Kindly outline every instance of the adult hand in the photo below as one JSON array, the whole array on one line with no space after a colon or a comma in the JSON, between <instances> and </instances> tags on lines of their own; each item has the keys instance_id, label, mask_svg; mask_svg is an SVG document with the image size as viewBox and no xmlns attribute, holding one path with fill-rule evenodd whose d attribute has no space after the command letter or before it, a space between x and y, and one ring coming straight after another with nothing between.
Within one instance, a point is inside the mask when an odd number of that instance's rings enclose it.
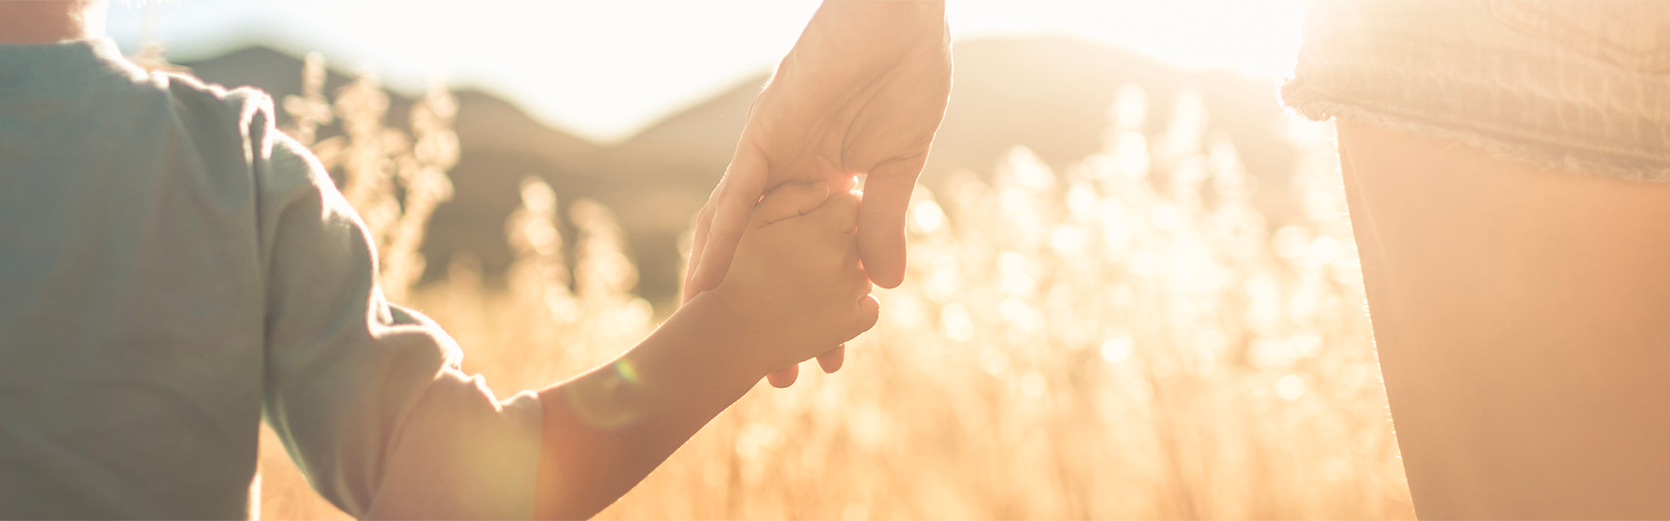
<instances>
[{"instance_id":1,"label":"adult hand","mask_svg":"<svg viewBox=\"0 0 1670 521\"><path fill-rule=\"evenodd\" d=\"M685 299L717 286L726 272L750 212L765 191L786 181L828 182L832 190L851 190L854 175L866 175L858 223L859 251L868 277L876 284L890 289L902 282L905 269L905 210L947 105L951 82L951 57L943 1L879 2L830 0L821 6L752 107L736 150L722 180L698 216L685 287ZM839 346L818 359L825 372L839 368L845 353ZM796 365L770 375L773 385L784 387L795 380Z\"/></svg>"}]
</instances>

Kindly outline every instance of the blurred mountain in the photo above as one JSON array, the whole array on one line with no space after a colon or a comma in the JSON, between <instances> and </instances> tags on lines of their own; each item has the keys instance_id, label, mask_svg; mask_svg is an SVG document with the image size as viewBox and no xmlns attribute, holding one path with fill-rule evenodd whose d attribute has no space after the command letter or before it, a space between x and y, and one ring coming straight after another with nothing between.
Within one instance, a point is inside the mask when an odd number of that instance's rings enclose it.
<instances>
[{"instance_id":1,"label":"blurred mountain","mask_svg":"<svg viewBox=\"0 0 1670 521\"><path fill-rule=\"evenodd\" d=\"M705 101L671 115L617 145L602 146L540 123L511 103L483 91L461 90L456 128L462 147L461 160L451 173L456 197L436 211L423 249L431 277L441 275L454 255L465 250L477 257L488 276L500 273L513 259L503 237L504 221L517 203L520 179L539 175L556 189L562 206L589 197L616 211L640 270L639 293L656 303L676 295L680 257L676 241L724 171L751 101L766 78L762 72ZM1177 94L1187 88L1198 93L1210 117L1209 127L1228 136L1261 189L1254 199L1275 226L1296 213L1287 194L1287 179L1297 159L1293 147L1282 140L1275 127L1280 111L1272 81L1219 72L1187 72L1109 47L1076 39L1054 37L957 41L954 83L949 109L921 182L932 190L952 172L967 171L989 176L999 158L1015 145L1026 145L1058 171L1103 147L1110 107L1122 85L1138 85L1149 95L1148 135L1163 129ZM183 65L208 82L259 87L279 98L300 92L301 60L261 46ZM412 100L392 93L388 124L403 128ZM333 71L325 87L331 93L350 78Z\"/></svg>"}]
</instances>

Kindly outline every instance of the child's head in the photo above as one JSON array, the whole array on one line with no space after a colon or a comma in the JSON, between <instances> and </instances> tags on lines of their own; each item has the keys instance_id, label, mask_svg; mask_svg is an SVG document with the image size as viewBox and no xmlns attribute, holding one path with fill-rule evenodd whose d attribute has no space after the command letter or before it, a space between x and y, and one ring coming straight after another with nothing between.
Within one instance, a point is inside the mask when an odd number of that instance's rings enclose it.
<instances>
[{"instance_id":1,"label":"child's head","mask_svg":"<svg viewBox=\"0 0 1670 521\"><path fill-rule=\"evenodd\" d=\"M102 36L105 28L106 2L102 0L47 0L43 1L0 2L0 44L26 45L51 43L92 38Z\"/></svg>"}]
</instances>

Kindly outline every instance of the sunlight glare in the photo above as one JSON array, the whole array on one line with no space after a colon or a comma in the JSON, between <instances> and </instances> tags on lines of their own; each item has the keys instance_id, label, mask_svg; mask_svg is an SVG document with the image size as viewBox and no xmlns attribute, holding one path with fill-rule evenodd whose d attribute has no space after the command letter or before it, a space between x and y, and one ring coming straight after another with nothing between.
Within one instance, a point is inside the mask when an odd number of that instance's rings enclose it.
<instances>
[{"instance_id":1,"label":"sunlight glare","mask_svg":"<svg viewBox=\"0 0 1670 521\"><path fill-rule=\"evenodd\" d=\"M736 85L739 80L768 71L788 51L819 3L815 0L776 0L577 2L394 0L230 0L218 2L186 1L152 5L114 3L108 24L112 37L126 50L137 49L145 34L155 35L174 61L205 58L253 43L267 44L298 56L317 49L348 69L374 70L395 89L421 93L424 78L444 70L461 85L478 87L513 99L542 120L603 142L622 139L667 115ZM1269 78L1287 75L1297 48L1302 7L1301 0L1244 2L1229 0L1122 1L1062 0L1015 2L992 0L949 0L946 13L955 38L1065 36L1097 41L1189 69L1227 69ZM148 8L156 15L154 25L144 22Z\"/></svg>"}]
</instances>

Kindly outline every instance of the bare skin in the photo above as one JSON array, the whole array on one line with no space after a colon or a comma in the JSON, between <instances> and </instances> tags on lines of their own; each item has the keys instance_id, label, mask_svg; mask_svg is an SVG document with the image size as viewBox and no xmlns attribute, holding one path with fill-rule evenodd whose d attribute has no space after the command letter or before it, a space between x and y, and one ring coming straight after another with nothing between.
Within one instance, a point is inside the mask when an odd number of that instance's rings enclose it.
<instances>
[{"instance_id":1,"label":"bare skin","mask_svg":"<svg viewBox=\"0 0 1670 521\"><path fill-rule=\"evenodd\" d=\"M101 36L104 32L106 8L104 0L44 0L36 1L0 2L0 44L21 45L43 44L86 39Z\"/></svg>"},{"instance_id":2,"label":"bare skin","mask_svg":"<svg viewBox=\"0 0 1670 521\"><path fill-rule=\"evenodd\" d=\"M904 208L943 114L950 87L949 37L944 25L943 2L835 2L821 8L751 113L744 137L725 179L699 217L685 300L718 284L727 268L749 211L762 193L788 180L832 182L841 191L851 187L853 174L870 173L871 198L863 211L861 244L874 278L881 274L882 286L895 287L904 275ZM106 0L0 1L0 44L28 45L87 39L104 35ZM841 345L819 357L819 363L828 373L840 368L845 353ZM773 372L772 384L784 388L795 380L798 364ZM705 247L716 215L719 219L713 248Z\"/></svg>"},{"instance_id":3,"label":"bare skin","mask_svg":"<svg viewBox=\"0 0 1670 521\"><path fill-rule=\"evenodd\" d=\"M1494 156L1467 145L1388 131L1366 124L1342 121L1337 128L1352 222L1359 247L1376 342L1394 423L1417 513L1423 519L1474 518L1670 518L1670 394L1670 216L1670 185L1578 176Z\"/></svg>"},{"instance_id":4,"label":"bare skin","mask_svg":"<svg viewBox=\"0 0 1670 521\"><path fill-rule=\"evenodd\" d=\"M925 163L930 145L944 115L951 86L951 54L943 1L829 1L821 6L752 108L732 162L698 217L685 287L686 300L718 285L724 277L748 213L762 193L786 181L824 181L840 192L852 187L854 175L866 174L858 231L860 249L866 271L874 284L891 288L902 282L905 268L905 212L916 180ZM818 358L826 373L841 367L845 349L838 346ZM794 382L799 366L789 366L771 374L771 383L781 388Z\"/></svg>"},{"instance_id":5,"label":"bare skin","mask_svg":"<svg viewBox=\"0 0 1670 521\"><path fill-rule=\"evenodd\" d=\"M878 309L858 260L855 238L858 198L848 193L835 194L824 204L827 188L791 183L767 196L752 215L725 283L687 303L642 343L612 363L540 392L544 412L544 440L536 485L535 519L573 519L591 517L628 491L706 423L740 397L772 369L808 360L832 344L852 338L875 324Z\"/></svg>"},{"instance_id":6,"label":"bare skin","mask_svg":"<svg viewBox=\"0 0 1670 521\"><path fill-rule=\"evenodd\" d=\"M878 304L869 294L872 286L860 266L857 233L859 198L846 192L832 195L827 183L783 185L750 207L724 281L685 304L648 338L609 364L540 391L545 421L532 515L541 519L582 519L596 514L634 486L700 428L774 369L798 364L869 329L877 320ZM0 43L24 46L103 37L105 4L100 0L0 2Z\"/></svg>"}]
</instances>

